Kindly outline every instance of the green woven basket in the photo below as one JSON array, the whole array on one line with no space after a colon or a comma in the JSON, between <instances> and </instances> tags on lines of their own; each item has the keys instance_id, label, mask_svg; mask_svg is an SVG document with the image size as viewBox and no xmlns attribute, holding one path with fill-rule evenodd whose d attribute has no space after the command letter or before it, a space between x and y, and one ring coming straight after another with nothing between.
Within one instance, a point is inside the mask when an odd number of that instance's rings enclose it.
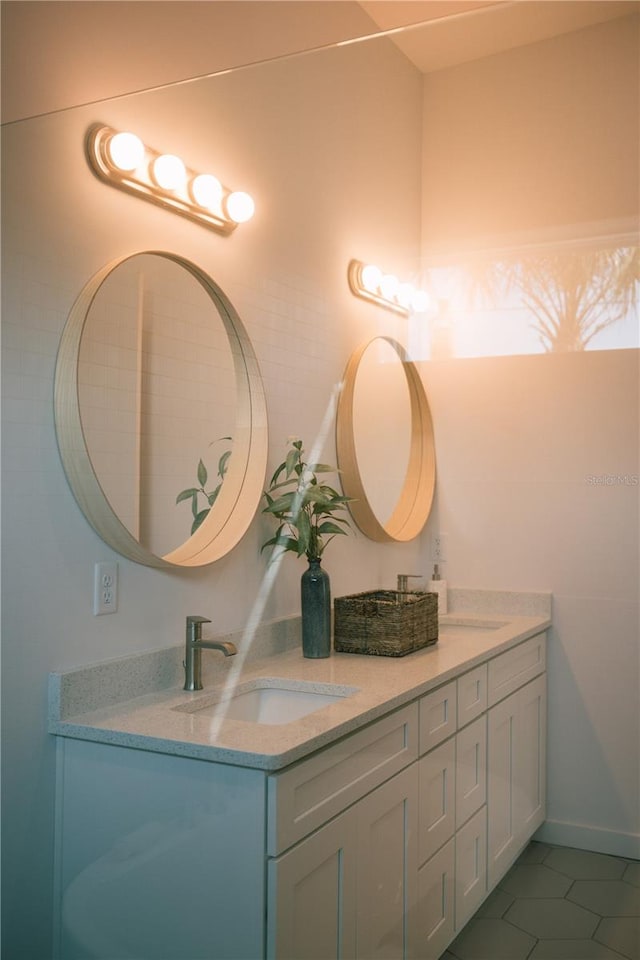
<instances>
[{"instance_id":1,"label":"green woven basket","mask_svg":"<svg viewBox=\"0 0 640 960\"><path fill-rule=\"evenodd\" d=\"M338 652L356 653L371 655L400 657L436 643L438 639L438 594L415 591L404 593L392 590L376 590L334 599L334 649Z\"/></svg>"}]
</instances>

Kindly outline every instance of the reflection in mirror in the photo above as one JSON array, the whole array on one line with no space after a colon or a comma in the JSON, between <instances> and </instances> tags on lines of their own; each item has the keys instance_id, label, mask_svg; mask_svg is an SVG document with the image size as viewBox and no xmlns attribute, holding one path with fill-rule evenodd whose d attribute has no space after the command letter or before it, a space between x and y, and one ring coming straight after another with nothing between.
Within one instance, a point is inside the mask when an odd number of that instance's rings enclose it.
<instances>
[{"instance_id":1,"label":"reflection in mirror","mask_svg":"<svg viewBox=\"0 0 640 960\"><path fill-rule=\"evenodd\" d=\"M425 392L417 370L400 344L388 337L377 337L354 352L347 365L337 413L336 446L343 490L354 501L348 506L358 527L371 539L378 541L408 541L417 536L428 519L435 489L435 458L432 420Z\"/></svg>"},{"instance_id":2,"label":"reflection in mirror","mask_svg":"<svg viewBox=\"0 0 640 960\"><path fill-rule=\"evenodd\" d=\"M389 341L383 338L376 338L367 347L361 357L355 382L353 398L353 427L356 459L368 502L382 526L387 524L400 497L409 463L411 440L411 397L401 358Z\"/></svg>"},{"instance_id":3,"label":"reflection in mirror","mask_svg":"<svg viewBox=\"0 0 640 960\"><path fill-rule=\"evenodd\" d=\"M74 495L96 531L121 554L151 566L182 565L197 566L212 562L233 548L246 529L259 503L267 456L266 411L263 390L255 357L238 315L220 288L192 263L173 255L159 252L132 255L106 267L88 283L72 310L61 342L56 370L56 428L62 458Z\"/></svg>"},{"instance_id":4,"label":"reflection in mirror","mask_svg":"<svg viewBox=\"0 0 640 960\"><path fill-rule=\"evenodd\" d=\"M233 436L236 387L231 344L204 288L178 264L153 254L142 254L125 261L104 280L87 314L79 352L78 388L81 420L89 457L111 507L134 537L151 552L162 556L181 544L191 532L193 518L189 507L192 497L176 508L176 495L191 486L196 496L197 467L201 459L213 479L215 462L224 451L222 438ZM199 506L204 508L206 499L201 493Z\"/></svg>"}]
</instances>

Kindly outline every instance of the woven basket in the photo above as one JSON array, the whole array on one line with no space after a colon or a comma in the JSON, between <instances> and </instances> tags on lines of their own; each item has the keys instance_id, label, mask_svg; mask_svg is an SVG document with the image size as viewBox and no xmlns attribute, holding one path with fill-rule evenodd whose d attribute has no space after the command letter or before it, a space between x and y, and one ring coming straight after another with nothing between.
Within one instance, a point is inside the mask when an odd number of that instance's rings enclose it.
<instances>
[{"instance_id":1,"label":"woven basket","mask_svg":"<svg viewBox=\"0 0 640 960\"><path fill-rule=\"evenodd\" d=\"M436 643L438 639L438 597L437 593L417 592L401 593L391 590L376 590L334 599L334 649L340 652L399 657Z\"/></svg>"}]
</instances>

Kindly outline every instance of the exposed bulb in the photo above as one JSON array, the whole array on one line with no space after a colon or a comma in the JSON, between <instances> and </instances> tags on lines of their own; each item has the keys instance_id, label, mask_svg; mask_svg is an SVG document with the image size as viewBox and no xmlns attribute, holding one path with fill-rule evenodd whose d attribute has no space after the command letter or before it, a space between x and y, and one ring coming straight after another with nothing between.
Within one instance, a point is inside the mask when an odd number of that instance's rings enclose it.
<instances>
[{"instance_id":1,"label":"exposed bulb","mask_svg":"<svg viewBox=\"0 0 640 960\"><path fill-rule=\"evenodd\" d=\"M380 292L385 299L392 302L396 297L400 286L398 278L394 275L388 274L383 276L380 285Z\"/></svg>"},{"instance_id":2,"label":"exposed bulb","mask_svg":"<svg viewBox=\"0 0 640 960\"><path fill-rule=\"evenodd\" d=\"M203 174L195 177L191 184L191 191L193 198L197 204L211 211L219 211L221 206L223 191L220 181L214 176L207 174Z\"/></svg>"},{"instance_id":3,"label":"exposed bulb","mask_svg":"<svg viewBox=\"0 0 640 960\"><path fill-rule=\"evenodd\" d=\"M176 190L182 186L186 178L186 169L182 160L177 156L168 154L164 154L156 158L153 163L152 168L153 177L158 186L166 190Z\"/></svg>"},{"instance_id":4,"label":"exposed bulb","mask_svg":"<svg viewBox=\"0 0 640 960\"><path fill-rule=\"evenodd\" d=\"M255 211L255 205L251 195L241 191L237 191L230 194L226 199L225 206L228 217L236 223L242 223L251 219Z\"/></svg>"},{"instance_id":5,"label":"exposed bulb","mask_svg":"<svg viewBox=\"0 0 640 960\"><path fill-rule=\"evenodd\" d=\"M360 277L362 285L369 293L377 293L382 277L382 271L376 266L372 264L369 264L362 267Z\"/></svg>"},{"instance_id":6,"label":"exposed bulb","mask_svg":"<svg viewBox=\"0 0 640 960\"><path fill-rule=\"evenodd\" d=\"M414 312L419 313L423 313L428 309L430 302L430 298L427 292L423 290L416 290L411 300L411 307Z\"/></svg>"},{"instance_id":7,"label":"exposed bulb","mask_svg":"<svg viewBox=\"0 0 640 960\"><path fill-rule=\"evenodd\" d=\"M397 294L397 301L404 309L409 309L416 291L413 285L410 282L400 283Z\"/></svg>"},{"instance_id":8,"label":"exposed bulb","mask_svg":"<svg viewBox=\"0 0 640 960\"><path fill-rule=\"evenodd\" d=\"M128 132L120 132L109 138L107 148L109 158L114 167L123 171L131 171L140 166L144 158L145 150L143 142L135 134Z\"/></svg>"}]
</instances>

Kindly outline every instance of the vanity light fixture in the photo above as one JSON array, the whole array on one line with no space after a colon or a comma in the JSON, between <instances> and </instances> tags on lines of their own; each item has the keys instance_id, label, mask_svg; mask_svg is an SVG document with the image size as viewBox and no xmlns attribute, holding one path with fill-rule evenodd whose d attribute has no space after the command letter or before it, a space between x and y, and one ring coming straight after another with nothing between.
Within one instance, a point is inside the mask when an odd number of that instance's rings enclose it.
<instances>
[{"instance_id":1,"label":"vanity light fixture","mask_svg":"<svg viewBox=\"0 0 640 960\"><path fill-rule=\"evenodd\" d=\"M429 304L429 296L425 291L417 289L412 283L402 282L393 274L384 274L377 266L352 259L349 264L348 273L349 286L353 294L367 300L406 316L413 312L424 312Z\"/></svg>"},{"instance_id":2,"label":"vanity light fixture","mask_svg":"<svg viewBox=\"0 0 640 960\"><path fill-rule=\"evenodd\" d=\"M250 195L242 191L232 191L223 186L217 178L207 173L200 173L188 168L180 157L172 154L161 154L148 146L134 133L117 131L109 126L93 125L88 132L86 143L87 157L94 172L105 182L172 210L222 233L229 234L240 223L246 222L253 216L255 205Z\"/></svg>"}]
</instances>

